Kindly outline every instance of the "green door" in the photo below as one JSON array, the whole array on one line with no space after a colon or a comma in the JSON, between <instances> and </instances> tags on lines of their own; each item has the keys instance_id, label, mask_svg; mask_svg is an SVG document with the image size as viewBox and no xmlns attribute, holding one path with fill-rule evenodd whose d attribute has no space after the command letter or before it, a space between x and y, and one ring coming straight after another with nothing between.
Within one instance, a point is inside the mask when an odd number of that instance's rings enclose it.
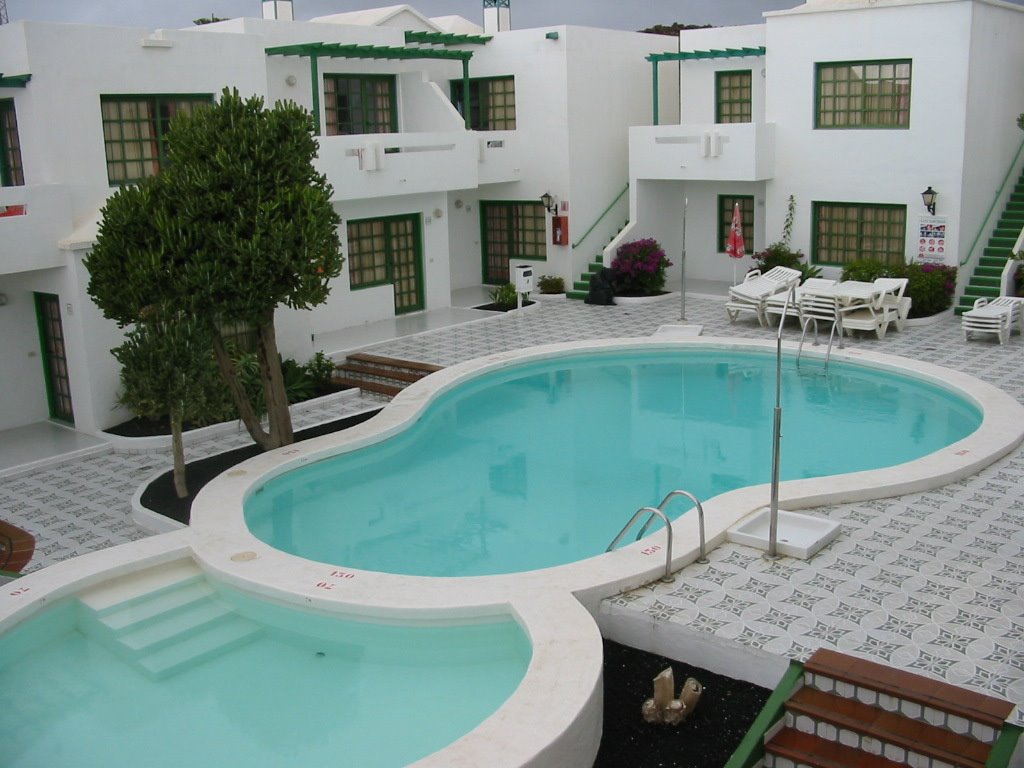
<instances>
[{"instance_id":1,"label":"green door","mask_svg":"<svg viewBox=\"0 0 1024 768\"><path fill-rule=\"evenodd\" d=\"M45 381L51 418L73 423L74 419L64 337L61 318L59 297L51 294L36 293L35 298Z\"/></svg>"},{"instance_id":2,"label":"green door","mask_svg":"<svg viewBox=\"0 0 1024 768\"><path fill-rule=\"evenodd\" d=\"M511 202L481 201L482 257L483 261L482 280L484 284L499 285L508 283L510 278L509 258L539 260L546 260L545 221L545 210L542 204L530 202Z\"/></svg>"},{"instance_id":3,"label":"green door","mask_svg":"<svg viewBox=\"0 0 1024 768\"><path fill-rule=\"evenodd\" d=\"M348 246L348 263L352 290L389 284L393 285L395 314L400 314L424 309L423 269L422 246L419 216L414 214L373 219L349 221L347 226Z\"/></svg>"}]
</instances>

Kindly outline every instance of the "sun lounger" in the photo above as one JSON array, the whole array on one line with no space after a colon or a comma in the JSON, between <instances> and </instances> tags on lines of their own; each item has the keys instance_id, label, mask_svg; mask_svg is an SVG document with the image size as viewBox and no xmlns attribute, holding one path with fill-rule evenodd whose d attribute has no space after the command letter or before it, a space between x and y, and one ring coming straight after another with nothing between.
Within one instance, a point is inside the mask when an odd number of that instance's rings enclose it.
<instances>
[{"instance_id":1,"label":"sun lounger","mask_svg":"<svg viewBox=\"0 0 1024 768\"><path fill-rule=\"evenodd\" d=\"M1024 334L1024 298L1003 296L991 300L980 298L975 300L974 308L962 314L962 327L965 341L969 339L971 333L987 333L996 334L1001 344L1005 344L1011 334L1014 323L1019 323L1021 334Z\"/></svg>"},{"instance_id":2,"label":"sun lounger","mask_svg":"<svg viewBox=\"0 0 1024 768\"><path fill-rule=\"evenodd\" d=\"M897 330L902 331L910 310L912 302L911 298L904 295L908 284L908 278L878 278L873 282L887 292L883 296L883 308L889 312Z\"/></svg>"},{"instance_id":3,"label":"sun lounger","mask_svg":"<svg viewBox=\"0 0 1024 768\"><path fill-rule=\"evenodd\" d=\"M786 316L800 318L800 301L804 293L834 286L838 281L824 278L809 278L796 288L795 293L786 310ZM765 300L764 310L767 320L769 315L782 315L787 302L788 291L784 291L770 296Z\"/></svg>"},{"instance_id":4,"label":"sun lounger","mask_svg":"<svg viewBox=\"0 0 1024 768\"><path fill-rule=\"evenodd\" d=\"M753 312L762 326L768 322L764 310L767 298L775 294L783 292L798 284L802 274L799 270L783 267L775 267L762 274L757 270L753 270L746 275L743 282L730 288L726 309L730 322L734 322L741 312Z\"/></svg>"}]
</instances>

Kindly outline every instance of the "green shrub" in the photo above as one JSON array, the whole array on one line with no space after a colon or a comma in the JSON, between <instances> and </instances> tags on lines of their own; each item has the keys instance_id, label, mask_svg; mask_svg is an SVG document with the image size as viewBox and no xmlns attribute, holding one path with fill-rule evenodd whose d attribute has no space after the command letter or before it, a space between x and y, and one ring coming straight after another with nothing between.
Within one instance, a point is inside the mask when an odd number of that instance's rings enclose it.
<instances>
[{"instance_id":1,"label":"green shrub","mask_svg":"<svg viewBox=\"0 0 1024 768\"><path fill-rule=\"evenodd\" d=\"M315 395L319 396L329 393L332 388L332 379L335 369L335 364L333 360L322 352L318 351L305 366L306 374L311 380Z\"/></svg>"},{"instance_id":2,"label":"green shrub","mask_svg":"<svg viewBox=\"0 0 1024 768\"><path fill-rule=\"evenodd\" d=\"M559 276L542 275L538 279L537 286L541 294L559 294L565 292L565 283L563 278Z\"/></svg>"},{"instance_id":3,"label":"green shrub","mask_svg":"<svg viewBox=\"0 0 1024 768\"><path fill-rule=\"evenodd\" d=\"M953 267L940 265L915 263L896 265L888 265L876 260L864 259L849 263L844 269L841 279L871 282L880 277L907 278L908 282L904 295L912 300L909 318L928 317L948 309L951 305L955 290L957 270Z\"/></svg>"},{"instance_id":4,"label":"green shrub","mask_svg":"<svg viewBox=\"0 0 1024 768\"><path fill-rule=\"evenodd\" d=\"M511 283L499 286L490 291L489 296L493 304L497 305L500 309L508 309L517 306L518 296L514 285Z\"/></svg>"},{"instance_id":5,"label":"green shrub","mask_svg":"<svg viewBox=\"0 0 1024 768\"><path fill-rule=\"evenodd\" d=\"M285 392L289 404L311 399L315 393L314 382L306 368L293 359L289 358L281 361L281 369L285 387Z\"/></svg>"},{"instance_id":6,"label":"green shrub","mask_svg":"<svg viewBox=\"0 0 1024 768\"><path fill-rule=\"evenodd\" d=\"M781 241L768 245L763 251L753 254L755 268L761 270L762 274L777 266L798 269L802 273L801 282L811 277L818 277L821 273L820 267L811 265L807 262L803 253L798 250L794 251Z\"/></svg>"}]
</instances>

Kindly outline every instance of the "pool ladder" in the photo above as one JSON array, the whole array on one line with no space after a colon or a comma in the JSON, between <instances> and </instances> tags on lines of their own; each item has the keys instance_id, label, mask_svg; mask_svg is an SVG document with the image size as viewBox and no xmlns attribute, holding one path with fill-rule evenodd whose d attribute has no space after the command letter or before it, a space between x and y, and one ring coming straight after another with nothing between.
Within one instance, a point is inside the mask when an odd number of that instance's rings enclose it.
<instances>
[{"instance_id":1,"label":"pool ladder","mask_svg":"<svg viewBox=\"0 0 1024 768\"><path fill-rule=\"evenodd\" d=\"M704 513L700 500L695 496L687 491L681 490L674 490L665 496L661 503L656 507L645 506L637 510L608 546L606 552L613 551L627 533L644 514L649 515L634 539L639 541L646 533L656 518L660 518L664 524L666 533L666 553L665 572L660 581L670 583L674 581L671 569L673 542L672 526L664 511L668 504L675 498L681 496L688 498L695 503L698 514L699 534L699 556L696 562L701 563L707 563L704 517Z\"/></svg>"}]
</instances>

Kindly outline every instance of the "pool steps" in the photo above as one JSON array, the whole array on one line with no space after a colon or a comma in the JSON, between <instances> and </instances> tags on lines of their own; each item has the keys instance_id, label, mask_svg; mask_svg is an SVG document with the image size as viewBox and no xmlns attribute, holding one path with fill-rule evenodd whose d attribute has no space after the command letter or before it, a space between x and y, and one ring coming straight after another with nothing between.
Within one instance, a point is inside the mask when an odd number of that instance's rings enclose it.
<instances>
[{"instance_id":1,"label":"pool steps","mask_svg":"<svg viewBox=\"0 0 1024 768\"><path fill-rule=\"evenodd\" d=\"M396 395L407 386L442 368L431 364L364 353L356 353L347 356L344 362L336 366L332 381L336 385L360 388L365 391L392 397Z\"/></svg>"},{"instance_id":2,"label":"pool steps","mask_svg":"<svg viewBox=\"0 0 1024 768\"><path fill-rule=\"evenodd\" d=\"M815 768L895 768L902 765L924 768L982 768L992 764L989 757L1014 706L1005 701L827 649L819 649L804 665L803 676L785 703L785 717L765 735L765 768L793 768L800 765Z\"/></svg>"},{"instance_id":3,"label":"pool steps","mask_svg":"<svg viewBox=\"0 0 1024 768\"><path fill-rule=\"evenodd\" d=\"M220 601L198 567L189 561L155 568L145 572L115 579L84 592L80 597L79 623L84 633L148 675L161 679L211 659L254 639L261 631L256 624L241 617Z\"/></svg>"}]
</instances>

